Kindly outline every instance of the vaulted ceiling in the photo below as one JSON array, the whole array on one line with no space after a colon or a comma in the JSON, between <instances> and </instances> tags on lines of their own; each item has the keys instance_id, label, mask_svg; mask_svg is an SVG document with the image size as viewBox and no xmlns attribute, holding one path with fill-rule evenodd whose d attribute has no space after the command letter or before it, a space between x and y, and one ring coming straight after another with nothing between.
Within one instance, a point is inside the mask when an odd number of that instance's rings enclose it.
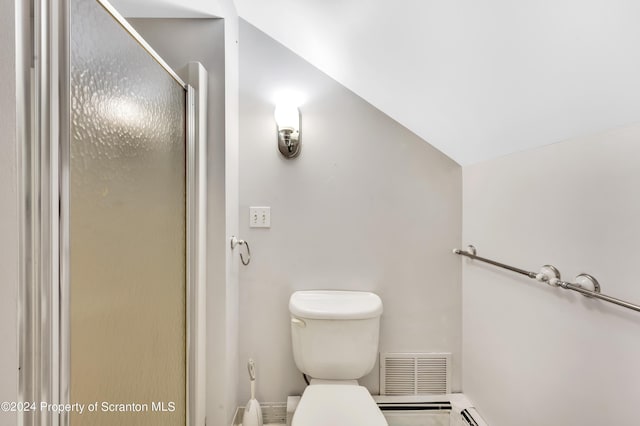
<instances>
[{"instance_id":1,"label":"vaulted ceiling","mask_svg":"<svg viewBox=\"0 0 640 426\"><path fill-rule=\"evenodd\" d=\"M263 31L463 165L640 121L640 1L634 0L456 0L452 1L434 0L235 0L239 16ZM129 2L166 3L206 15L214 0L119 0Z\"/></svg>"}]
</instances>

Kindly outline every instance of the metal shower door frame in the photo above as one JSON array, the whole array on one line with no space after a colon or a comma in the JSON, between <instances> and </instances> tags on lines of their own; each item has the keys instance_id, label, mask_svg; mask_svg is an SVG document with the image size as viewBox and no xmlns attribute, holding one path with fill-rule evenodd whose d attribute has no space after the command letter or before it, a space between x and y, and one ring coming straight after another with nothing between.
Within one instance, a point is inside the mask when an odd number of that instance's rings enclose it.
<instances>
[{"instance_id":1,"label":"metal shower door frame","mask_svg":"<svg viewBox=\"0 0 640 426\"><path fill-rule=\"evenodd\" d=\"M17 75L25 81L17 97L17 107L20 112L18 125L21 138L19 157L21 227L20 231L19 340L19 401L36 403L36 410L19 412L19 425L64 426L69 424L69 415L38 410L40 403L62 404L70 402L69 235L70 103L69 0L32 0L23 4L17 23L17 36L22 46L30 46L19 52ZM207 72L199 63L190 63L187 68L188 80L191 84L186 84L106 0L95 0L184 88L186 98L186 258L186 325L186 426L204 426L204 389L205 351L206 209L206 122Z\"/></svg>"}]
</instances>

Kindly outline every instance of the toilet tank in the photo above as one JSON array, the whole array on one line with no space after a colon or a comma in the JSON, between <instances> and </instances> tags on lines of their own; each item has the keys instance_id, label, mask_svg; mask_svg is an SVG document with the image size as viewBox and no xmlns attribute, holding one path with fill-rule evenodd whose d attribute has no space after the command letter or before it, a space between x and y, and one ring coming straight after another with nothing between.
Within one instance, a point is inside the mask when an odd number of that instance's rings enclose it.
<instances>
[{"instance_id":1,"label":"toilet tank","mask_svg":"<svg viewBox=\"0 0 640 426\"><path fill-rule=\"evenodd\" d=\"M289 304L293 352L296 365L300 371L316 379L337 380L348 380L357 379L369 373L375 365L378 349L380 317L383 310L382 300L375 294L368 292L346 291L299 291L292 294Z\"/></svg>"}]
</instances>

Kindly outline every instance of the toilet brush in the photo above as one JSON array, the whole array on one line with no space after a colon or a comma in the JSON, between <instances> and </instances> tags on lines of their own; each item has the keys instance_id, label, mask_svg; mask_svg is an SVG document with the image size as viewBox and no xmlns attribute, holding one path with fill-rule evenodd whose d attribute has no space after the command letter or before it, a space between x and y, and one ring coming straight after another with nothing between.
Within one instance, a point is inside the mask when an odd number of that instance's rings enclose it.
<instances>
[{"instance_id":1,"label":"toilet brush","mask_svg":"<svg viewBox=\"0 0 640 426\"><path fill-rule=\"evenodd\" d=\"M255 371L255 363L252 358L248 360L248 368L250 380L251 397L246 406L244 411L242 425L245 426L263 426L263 422L261 408L259 402L255 398L255 382L256 378Z\"/></svg>"}]
</instances>

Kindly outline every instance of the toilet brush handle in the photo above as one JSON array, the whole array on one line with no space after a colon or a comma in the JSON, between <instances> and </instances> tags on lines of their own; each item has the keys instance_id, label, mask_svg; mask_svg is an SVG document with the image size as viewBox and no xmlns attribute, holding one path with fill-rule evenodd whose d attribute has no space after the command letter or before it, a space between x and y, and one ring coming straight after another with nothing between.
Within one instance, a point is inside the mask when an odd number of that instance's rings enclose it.
<instances>
[{"instance_id":1,"label":"toilet brush handle","mask_svg":"<svg viewBox=\"0 0 640 426\"><path fill-rule=\"evenodd\" d=\"M251 399L254 400L255 398L255 380L251 380L250 383L250 387Z\"/></svg>"},{"instance_id":2,"label":"toilet brush handle","mask_svg":"<svg viewBox=\"0 0 640 426\"><path fill-rule=\"evenodd\" d=\"M250 380L252 380L252 381L256 379L255 368L255 363L253 359L249 359L248 364L248 369Z\"/></svg>"}]
</instances>

